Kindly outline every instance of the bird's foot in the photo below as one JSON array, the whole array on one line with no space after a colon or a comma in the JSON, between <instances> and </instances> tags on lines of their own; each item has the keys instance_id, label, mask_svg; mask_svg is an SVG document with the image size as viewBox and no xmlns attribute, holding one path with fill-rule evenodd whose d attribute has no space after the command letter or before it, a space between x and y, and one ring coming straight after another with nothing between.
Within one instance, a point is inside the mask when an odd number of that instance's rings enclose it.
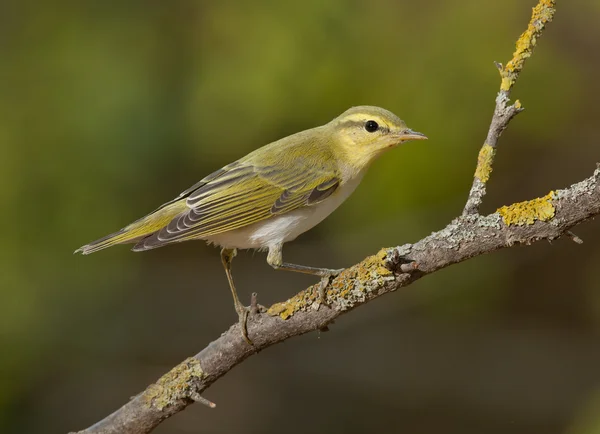
<instances>
[{"instance_id":1,"label":"bird's foot","mask_svg":"<svg viewBox=\"0 0 600 434\"><path fill-rule=\"evenodd\" d=\"M253 345L252 341L248 338L247 324L248 318L251 308L244 306L240 303L235 306L236 311L238 314L238 321L241 332L243 338L249 345Z\"/></svg>"},{"instance_id":2,"label":"bird's foot","mask_svg":"<svg viewBox=\"0 0 600 434\"><path fill-rule=\"evenodd\" d=\"M251 302L250 306L245 306L238 302L235 306L236 311L238 314L238 321L241 331L242 336L246 342L250 345L254 345L250 339L248 335L248 319L254 316L267 311L267 308L259 304L257 300L257 293L253 292L251 298Z\"/></svg>"}]
</instances>

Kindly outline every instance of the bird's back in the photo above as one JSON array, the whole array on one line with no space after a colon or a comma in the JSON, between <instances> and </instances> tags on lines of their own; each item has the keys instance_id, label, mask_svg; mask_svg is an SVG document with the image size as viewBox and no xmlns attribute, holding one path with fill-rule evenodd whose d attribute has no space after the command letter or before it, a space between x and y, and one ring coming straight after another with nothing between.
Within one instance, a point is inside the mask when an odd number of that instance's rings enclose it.
<instances>
[{"instance_id":1,"label":"bird's back","mask_svg":"<svg viewBox=\"0 0 600 434\"><path fill-rule=\"evenodd\" d=\"M82 254L89 254L116 244L135 243L134 251L146 250L177 242L193 239L206 239L253 225L264 220L319 203L335 192L340 182L339 171L327 142L327 135L322 126L303 131L273 142L258 149L204 178L173 200L117 232L104 237L78 249Z\"/></svg>"}]
</instances>

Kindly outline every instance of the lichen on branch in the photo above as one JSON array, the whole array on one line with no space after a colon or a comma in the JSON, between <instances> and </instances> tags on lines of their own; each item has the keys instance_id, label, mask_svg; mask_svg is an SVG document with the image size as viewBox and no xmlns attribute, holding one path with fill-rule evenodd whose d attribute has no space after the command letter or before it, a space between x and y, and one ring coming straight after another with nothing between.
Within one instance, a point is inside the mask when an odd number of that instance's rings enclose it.
<instances>
[{"instance_id":1,"label":"lichen on branch","mask_svg":"<svg viewBox=\"0 0 600 434\"><path fill-rule=\"evenodd\" d=\"M393 273L386 267L385 262L387 255L387 249L381 249L377 254L368 257L355 266L345 270L329 285L325 294L325 301L339 311L344 311L352 308L358 303L362 303L373 296L373 287L386 281L395 280ZM311 309L318 310L321 304L318 291L319 283L302 291L286 301L274 304L266 312L272 316L278 316L285 321L297 312L305 312Z\"/></svg>"},{"instance_id":2,"label":"lichen on branch","mask_svg":"<svg viewBox=\"0 0 600 434\"><path fill-rule=\"evenodd\" d=\"M474 176L484 183L488 181L492 171L492 165L495 154L495 148L487 143L481 148L478 159L476 170Z\"/></svg>"},{"instance_id":3,"label":"lichen on branch","mask_svg":"<svg viewBox=\"0 0 600 434\"><path fill-rule=\"evenodd\" d=\"M506 226L515 225L530 225L537 221L548 221L554 217L556 211L553 202L555 195L551 190L546 196L502 207L497 210Z\"/></svg>"},{"instance_id":4,"label":"lichen on branch","mask_svg":"<svg viewBox=\"0 0 600 434\"><path fill-rule=\"evenodd\" d=\"M190 357L185 360L165 374L155 383L150 385L142 395L143 401L149 406L155 407L158 411L162 411L166 407L175 405L180 400L190 398L194 388L194 383L200 381L205 375L198 360Z\"/></svg>"},{"instance_id":5,"label":"lichen on branch","mask_svg":"<svg viewBox=\"0 0 600 434\"><path fill-rule=\"evenodd\" d=\"M502 77L501 90L506 91L510 91L517 79L522 69L527 58L530 58L537 43L537 40L541 35L547 23L551 22L555 13L556 0L541 0L533 9L532 17L526 30L519 38L516 44L516 48L512 58L500 72Z\"/></svg>"}]
</instances>

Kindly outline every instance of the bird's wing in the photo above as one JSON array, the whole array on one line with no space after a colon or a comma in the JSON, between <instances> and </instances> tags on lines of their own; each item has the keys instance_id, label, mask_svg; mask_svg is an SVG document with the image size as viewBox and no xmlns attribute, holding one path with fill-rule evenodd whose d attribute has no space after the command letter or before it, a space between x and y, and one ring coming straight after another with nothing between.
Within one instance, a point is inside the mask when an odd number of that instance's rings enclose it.
<instances>
[{"instance_id":1,"label":"bird's wing","mask_svg":"<svg viewBox=\"0 0 600 434\"><path fill-rule=\"evenodd\" d=\"M276 166L259 166L250 162L236 162L212 174L184 192L180 197L186 197L186 202L189 209L173 218L164 228L139 243L133 250L143 250L174 242L207 237L243 227L274 216L318 203L331 195L337 188L340 181L339 174L306 168L301 160L294 170L283 171Z\"/></svg>"}]
</instances>

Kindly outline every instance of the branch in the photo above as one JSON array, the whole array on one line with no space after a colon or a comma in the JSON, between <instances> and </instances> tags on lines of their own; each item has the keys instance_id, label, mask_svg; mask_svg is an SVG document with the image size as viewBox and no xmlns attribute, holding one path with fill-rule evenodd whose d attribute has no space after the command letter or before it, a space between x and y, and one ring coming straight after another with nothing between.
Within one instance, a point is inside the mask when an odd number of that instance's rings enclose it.
<instances>
[{"instance_id":1,"label":"branch","mask_svg":"<svg viewBox=\"0 0 600 434\"><path fill-rule=\"evenodd\" d=\"M177 413L196 400L204 390L248 357L270 346L295 336L324 328L339 316L374 299L407 286L424 276L456 263L503 248L518 245L529 245L538 240L553 240L565 235L571 236L568 229L600 214L600 167L591 177L564 190L553 191L544 197L511 205L486 216L474 215L460 216L443 229L415 243L382 250L344 271L333 280L326 293L327 300L331 307L319 306L318 285L313 285L285 302L275 304L265 313L256 313L249 319L248 332L255 346L250 346L243 340L237 323L199 353L178 365L114 413L79 434L148 433L165 419ZM404 273L402 264L418 263L418 270Z\"/></svg>"},{"instance_id":2,"label":"branch","mask_svg":"<svg viewBox=\"0 0 600 434\"><path fill-rule=\"evenodd\" d=\"M339 316L374 299L407 286L424 276L456 263L503 248L518 245L529 245L538 240L553 240L565 235L578 243L582 242L569 229L600 214L600 165L592 176L564 190L552 191L543 197L502 207L490 215L480 216L479 210L491 172L498 140L512 118L522 110L519 100L509 106L510 92L545 25L553 19L555 0L539 0L527 29L520 37L512 60L504 67L498 63L502 81L488 135L479 155L473 183L463 214L443 229L415 243L381 250L376 254L345 270L330 283L325 294L328 306L320 305L319 285L313 285L285 302L273 304L265 313L260 311L253 293L252 312L248 324L248 333L254 344L249 346L242 337L237 323L199 353L182 362L114 413L78 434L136 434L149 433L163 421L181 411L193 402L200 402L210 407L216 406L201 396L202 392L246 358L270 346L295 336L325 328Z\"/></svg>"},{"instance_id":3,"label":"branch","mask_svg":"<svg viewBox=\"0 0 600 434\"><path fill-rule=\"evenodd\" d=\"M555 11L555 0L540 0L538 4L533 10L527 30L519 37L513 57L504 68L501 63L495 63L501 75L500 91L497 96L495 109L486 139L480 151L473 182L466 204L462 215L477 214L486 193L486 184L489 180L499 138L514 116L524 110L519 100L516 100L514 104L509 104L509 98L511 90L518 78L526 60L531 56L539 38L547 23L552 21Z\"/></svg>"}]
</instances>

